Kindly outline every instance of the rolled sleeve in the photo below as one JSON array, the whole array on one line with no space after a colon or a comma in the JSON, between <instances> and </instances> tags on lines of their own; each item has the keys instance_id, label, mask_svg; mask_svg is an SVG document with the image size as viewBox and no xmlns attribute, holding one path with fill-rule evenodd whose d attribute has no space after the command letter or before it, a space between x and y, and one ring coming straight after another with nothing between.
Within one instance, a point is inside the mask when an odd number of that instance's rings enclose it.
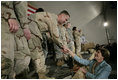
<instances>
[{"instance_id":1,"label":"rolled sleeve","mask_svg":"<svg viewBox=\"0 0 118 80\"><path fill-rule=\"evenodd\" d=\"M61 39L60 38L59 32L57 24L57 22L56 17L55 19L53 15L52 17L52 15L47 13L50 17L49 18L45 18L45 22L47 23L49 27L49 31L53 41L61 48L63 48L63 44L64 45Z\"/></svg>"}]
</instances>

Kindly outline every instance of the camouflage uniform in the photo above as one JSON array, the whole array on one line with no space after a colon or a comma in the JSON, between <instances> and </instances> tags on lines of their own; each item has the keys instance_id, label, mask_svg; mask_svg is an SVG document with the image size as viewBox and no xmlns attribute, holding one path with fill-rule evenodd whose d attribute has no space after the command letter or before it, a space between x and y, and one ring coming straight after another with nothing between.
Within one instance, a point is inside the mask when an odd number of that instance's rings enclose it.
<instances>
[{"instance_id":1,"label":"camouflage uniform","mask_svg":"<svg viewBox=\"0 0 118 80\"><path fill-rule=\"evenodd\" d=\"M67 41L68 46L71 51L74 51L74 41L72 33L72 30L70 28L66 28L66 30L68 42Z\"/></svg>"},{"instance_id":2,"label":"camouflage uniform","mask_svg":"<svg viewBox=\"0 0 118 80\"><path fill-rule=\"evenodd\" d=\"M41 75L45 74L46 69L45 60L44 53L42 48L42 44L43 38L41 33L45 33L50 35L51 36L50 39L52 39L61 49L63 45L63 44L60 39L59 37L59 33L57 25L57 15L45 12L39 12L37 13L36 13L30 16L29 19L31 21L29 25L30 27L31 32L32 36L31 34L31 39L28 41L30 50L31 52L31 56L35 64L37 73L39 74L39 78L42 78Z\"/></svg>"},{"instance_id":3,"label":"camouflage uniform","mask_svg":"<svg viewBox=\"0 0 118 80\"><path fill-rule=\"evenodd\" d=\"M81 31L80 33L77 29L77 31L74 31L73 34L74 39L75 43L75 53L81 57L83 56L80 55L81 47L81 40L80 42Z\"/></svg>"},{"instance_id":4,"label":"camouflage uniform","mask_svg":"<svg viewBox=\"0 0 118 80\"><path fill-rule=\"evenodd\" d=\"M55 44L54 43L54 48L56 55L56 60L62 60L60 61L63 61L65 58L65 61L68 57L68 55L63 53L59 47ZM60 38L65 46L68 47L66 39L66 35L67 36L65 27L61 25L58 25L59 33ZM57 61L57 65L58 64L62 65L60 64L61 62L59 61L59 64Z\"/></svg>"},{"instance_id":5,"label":"camouflage uniform","mask_svg":"<svg viewBox=\"0 0 118 80\"><path fill-rule=\"evenodd\" d=\"M72 53L75 53L74 44L74 38L73 40L72 30L70 28L66 28L66 37L68 48L72 51L74 52ZM73 66L73 61L74 61L72 57L70 55L69 58L67 62L67 63L71 69Z\"/></svg>"},{"instance_id":6,"label":"camouflage uniform","mask_svg":"<svg viewBox=\"0 0 118 80\"><path fill-rule=\"evenodd\" d=\"M1 13L2 11L1 16L2 14L1 23L2 24L1 28L2 32L1 30L2 37L1 48L2 49L1 52L2 58L1 56L2 60L2 71L1 75L2 73L2 78L12 78L14 72L15 69L16 74L20 73L22 71L28 67L29 59L30 59L29 54L30 54L27 44L26 37L25 39L24 34L22 28L28 28L27 23L26 25L27 21L27 13L26 15L27 10L26 8L27 4L26 2L10 1L2 1L1 8L2 6L1 10L2 8ZM16 19L21 27L19 29L15 34L10 32L9 29L8 19ZM14 57L15 59L15 65L14 64ZM13 69L14 65L15 67L14 70ZM4 77L4 76L8 76L9 77ZM15 52L15 56L14 54Z\"/></svg>"},{"instance_id":7,"label":"camouflage uniform","mask_svg":"<svg viewBox=\"0 0 118 80\"><path fill-rule=\"evenodd\" d=\"M15 61L16 59L15 63L15 67L14 67L16 74L19 74L26 69L28 69L28 68L30 61L31 57L30 59L30 52L27 42L26 38L24 36L23 29L30 27L28 25L29 21L27 19L27 2L21 2L17 3L17 7L16 5L17 10L16 10L18 14L17 13L19 21L22 28L18 28L20 29L16 32L15 37L15 43L16 41L15 50Z\"/></svg>"}]
</instances>

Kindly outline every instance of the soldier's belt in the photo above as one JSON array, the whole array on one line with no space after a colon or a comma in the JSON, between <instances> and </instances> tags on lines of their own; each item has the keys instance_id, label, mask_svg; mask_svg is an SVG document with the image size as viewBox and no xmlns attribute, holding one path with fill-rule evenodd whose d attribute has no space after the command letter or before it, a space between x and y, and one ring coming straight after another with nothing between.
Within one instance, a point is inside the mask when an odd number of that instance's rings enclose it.
<instances>
[{"instance_id":1,"label":"soldier's belt","mask_svg":"<svg viewBox=\"0 0 118 80\"><path fill-rule=\"evenodd\" d=\"M48 31L41 31L42 35L44 33L50 32Z\"/></svg>"}]
</instances>

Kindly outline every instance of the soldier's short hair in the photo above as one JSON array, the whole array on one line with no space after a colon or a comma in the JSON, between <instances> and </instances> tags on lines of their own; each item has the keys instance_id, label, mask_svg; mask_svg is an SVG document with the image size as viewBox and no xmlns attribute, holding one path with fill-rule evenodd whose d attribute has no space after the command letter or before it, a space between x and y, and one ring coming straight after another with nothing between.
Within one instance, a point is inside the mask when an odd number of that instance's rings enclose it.
<instances>
[{"instance_id":1,"label":"soldier's short hair","mask_svg":"<svg viewBox=\"0 0 118 80\"><path fill-rule=\"evenodd\" d=\"M38 12L44 12L44 9L43 8L39 8L35 11Z\"/></svg>"},{"instance_id":2,"label":"soldier's short hair","mask_svg":"<svg viewBox=\"0 0 118 80\"><path fill-rule=\"evenodd\" d=\"M59 13L60 14L64 14L69 16L70 18L70 13L69 15L68 11L64 10Z\"/></svg>"},{"instance_id":3,"label":"soldier's short hair","mask_svg":"<svg viewBox=\"0 0 118 80\"><path fill-rule=\"evenodd\" d=\"M104 58L105 61L108 61L110 57L110 53L108 49L102 48L101 47L96 50L98 51L99 49L101 53Z\"/></svg>"},{"instance_id":4,"label":"soldier's short hair","mask_svg":"<svg viewBox=\"0 0 118 80\"><path fill-rule=\"evenodd\" d=\"M73 29L73 31L76 30L76 27L73 27L72 31Z\"/></svg>"}]
</instances>

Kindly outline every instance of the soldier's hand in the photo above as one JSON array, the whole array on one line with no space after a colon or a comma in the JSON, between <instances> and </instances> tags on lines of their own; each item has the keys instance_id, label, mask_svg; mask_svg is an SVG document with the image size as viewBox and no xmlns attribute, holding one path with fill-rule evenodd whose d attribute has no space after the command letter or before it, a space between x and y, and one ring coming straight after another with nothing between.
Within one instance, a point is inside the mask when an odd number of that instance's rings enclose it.
<instances>
[{"instance_id":1,"label":"soldier's hand","mask_svg":"<svg viewBox=\"0 0 118 80\"><path fill-rule=\"evenodd\" d=\"M68 48L65 46L63 46L62 52L64 53L68 53Z\"/></svg>"},{"instance_id":2,"label":"soldier's hand","mask_svg":"<svg viewBox=\"0 0 118 80\"><path fill-rule=\"evenodd\" d=\"M9 28L10 32L17 32L19 28L18 23L16 20L17 19L10 19L8 20Z\"/></svg>"},{"instance_id":3,"label":"soldier's hand","mask_svg":"<svg viewBox=\"0 0 118 80\"><path fill-rule=\"evenodd\" d=\"M24 35L28 41L31 37L31 33L30 30L26 28L25 30L24 28Z\"/></svg>"}]
</instances>

